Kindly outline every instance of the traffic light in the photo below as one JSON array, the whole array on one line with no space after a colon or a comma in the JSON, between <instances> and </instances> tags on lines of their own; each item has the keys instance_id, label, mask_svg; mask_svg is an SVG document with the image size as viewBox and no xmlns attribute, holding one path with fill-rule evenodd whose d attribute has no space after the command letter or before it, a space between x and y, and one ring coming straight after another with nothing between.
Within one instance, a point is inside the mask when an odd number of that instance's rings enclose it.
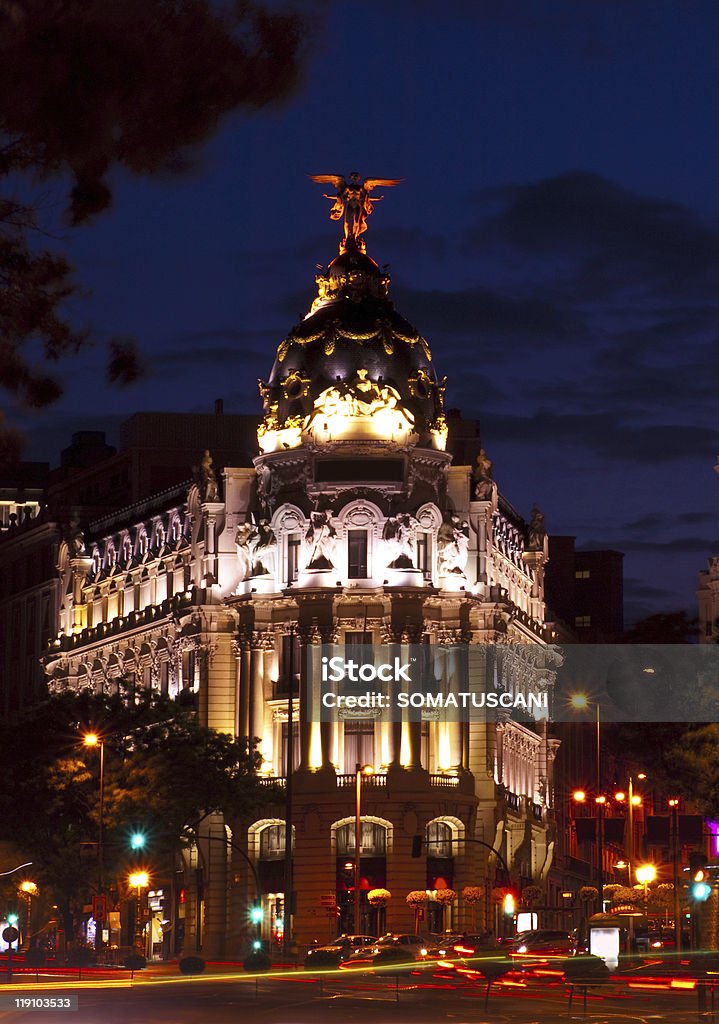
<instances>
[{"instance_id":1,"label":"traffic light","mask_svg":"<svg viewBox=\"0 0 719 1024\"><path fill-rule=\"evenodd\" d=\"M515 895L511 892L506 892L503 898L503 912L509 916L514 915L516 908L516 900Z\"/></svg>"},{"instance_id":2,"label":"traffic light","mask_svg":"<svg viewBox=\"0 0 719 1024\"><path fill-rule=\"evenodd\" d=\"M7 920L9 925L14 926L18 923L18 915L15 913L9 913L7 916Z\"/></svg>"},{"instance_id":3,"label":"traffic light","mask_svg":"<svg viewBox=\"0 0 719 1024\"><path fill-rule=\"evenodd\" d=\"M411 855L414 858L418 858L422 856L422 851L423 839L422 835L415 835L412 840Z\"/></svg>"},{"instance_id":4,"label":"traffic light","mask_svg":"<svg viewBox=\"0 0 719 1024\"><path fill-rule=\"evenodd\" d=\"M263 916L263 909L259 906L253 906L250 910L250 919L253 924L258 925L262 922Z\"/></svg>"},{"instance_id":5,"label":"traffic light","mask_svg":"<svg viewBox=\"0 0 719 1024\"><path fill-rule=\"evenodd\" d=\"M707 864L707 857L705 853L701 851L691 851L689 855L689 865L692 882L691 885L691 895L694 900L698 902L705 902L708 898L711 892L711 882L706 870Z\"/></svg>"},{"instance_id":6,"label":"traffic light","mask_svg":"<svg viewBox=\"0 0 719 1024\"><path fill-rule=\"evenodd\" d=\"M711 887L709 883L703 880L704 874L701 870L696 875L691 887L692 898L698 902L705 902L711 893Z\"/></svg>"},{"instance_id":7,"label":"traffic light","mask_svg":"<svg viewBox=\"0 0 719 1024\"><path fill-rule=\"evenodd\" d=\"M145 834L139 831L131 833L130 840L130 845L131 849L136 851L144 849L146 842L146 838Z\"/></svg>"}]
</instances>

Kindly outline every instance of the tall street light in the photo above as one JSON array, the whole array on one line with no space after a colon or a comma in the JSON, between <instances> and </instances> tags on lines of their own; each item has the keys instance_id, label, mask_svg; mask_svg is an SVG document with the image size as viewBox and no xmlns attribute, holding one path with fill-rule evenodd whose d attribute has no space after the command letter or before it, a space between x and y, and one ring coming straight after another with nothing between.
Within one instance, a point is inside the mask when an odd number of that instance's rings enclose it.
<instances>
[{"instance_id":1,"label":"tall street light","mask_svg":"<svg viewBox=\"0 0 719 1024\"><path fill-rule=\"evenodd\" d=\"M354 928L355 934L361 934L360 884L361 872L361 803L362 775L372 775L374 770L372 766L368 765L361 766L357 763L356 768L355 807L355 848L354 871Z\"/></svg>"},{"instance_id":2,"label":"tall street light","mask_svg":"<svg viewBox=\"0 0 719 1024\"><path fill-rule=\"evenodd\" d=\"M141 871L130 874L128 880L130 887L136 889L135 930L134 940L136 951L144 956L146 951L143 939L142 904L142 889L149 887L149 875L147 871Z\"/></svg>"},{"instance_id":3,"label":"tall street light","mask_svg":"<svg viewBox=\"0 0 719 1024\"><path fill-rule=\"evenodd\" d=\"M83 745L89 748L99 747L100 754L99 773L99 812L98 835L98 895L102 896L104 891L103 836L104 814L104 739L96 733L88 732L83 735ZM96 922L95 947L98 952L102 949L102 935L103 921Z\"/></svg>"},{"instance_id":4,"label":"tall street light","mask_svg":"<svg viewBox=\"0 0 719 1024\"><path fill-rule=\"evenodd\" d=\"M596 838L597 854L597 885L600 909L604 910L603 889L604 872L603 867L603 850L604 840L603 831L604 809L607 800L602 796L601 761L601 734L600 701L591 701L585 693L575 693L569 696L570 707L578 711L586 710L594 704L596 711L596 729L595 733L596 759L596 794L595 801L597 805L597 834Z\"/></svg>"},{"instance_id":5,"label":"tall street light","mask_svg":"<svg viewBox=\"0 0 719 1024\"><path fill-rule=\"evenodd\" d=\"M681 951L682 943L681 910L681 905L679 889L679 798L673 797L667 801L670 811L672 859L673 869L673 884L674 888L673 899L675 946L677 952Z\"/></svg>"},{"instance_id":6,"label":"tall street light","mask_svg":"<svg viewBox=\"0 0 719 1024\"><path fill-rule=\"evenodd\" d=\"M25 895L27 902L26 933L27 933L24 945L30 946L32 940L32 928L31 923L32 903L32 899L38 892L38 886L34 881L28 880L24 880L19 887L20 891Z\"/></svg>"},{"instance_id":7,"label":"tall street light","mask_svg":"<svg viewBox=\"0 0 719 1024\"><path fill-rule=\"evenodd\" d=\"M656 870L654 866L650 864L645 864L639 866L636 870L636 877L638 882L644 886L644 907L645 917L648 917L648 885L656 879Z\"/></svg>"}]
</instances>

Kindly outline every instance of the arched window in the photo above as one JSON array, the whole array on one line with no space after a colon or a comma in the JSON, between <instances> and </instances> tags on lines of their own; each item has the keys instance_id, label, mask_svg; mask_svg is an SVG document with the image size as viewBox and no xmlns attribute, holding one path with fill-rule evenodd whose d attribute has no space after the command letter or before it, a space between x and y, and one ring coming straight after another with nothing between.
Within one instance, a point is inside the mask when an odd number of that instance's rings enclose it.
<instances>
[{"instance_id":1,"label":"arched window","mask_svg":"<svg viewBox=\"0 0 719 1024\"><path fill-rule=\"evenodd\" d=\"M386 827L376 822L362 820L361 825L361 853L365 856L384 856L386 852ZM350 822L337 828L336 838L337 857L349 856L354 856L355 848L355 822Z\"/></svg>"},{"instance_id":2,"label":"arched window","mask_svg":"<svg viewBox=\"0 0 719 1024\"><path fill-rule=\"evenodd\" d=\"M450 858L453 856L452 843L453 831L451 825L443 821L432 821L427 825L426 834L426 843L428 856L436 858Z\"/></svg>"},{"instance_id":3,"label":"arched window","mask_svg":"<svg viewBox=\"0 0 719 1024\"><path fill-rule=\"evenodd\" d=\"M266 826L260 833L259 854L259 859L263 861L284 859L285 853L285 823L277 823Z\"/></svg>"}]
</instances>

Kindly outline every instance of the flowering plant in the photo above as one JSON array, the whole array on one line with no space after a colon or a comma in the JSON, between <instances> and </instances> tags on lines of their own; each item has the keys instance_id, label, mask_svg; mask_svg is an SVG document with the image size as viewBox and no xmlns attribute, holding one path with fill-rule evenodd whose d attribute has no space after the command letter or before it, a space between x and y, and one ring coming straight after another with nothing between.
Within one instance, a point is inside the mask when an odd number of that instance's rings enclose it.
<instances>
[{"instance_id":1,"label":"flowering plant","mask_svg":"<svg viewBox=\"0 0 719 1024\"><path fill-rule=\"evenodd\" d=\"M443 905L448 905L455 901L457 894L455 890L448 888L443 889L439 889L435 891L435 901Z\"/></svg>"},{"instance_id":2,"label":"flowering plant","mask_svg":"<svg viewBox=\"0 0 719 1024\"><path fill-rule=\"evenodd\" d=\"M391 897L391 892L384 888L370 889L367 895L368 901L372 906L385 906L387 902Z\"/></svg>"},{"instance_id":3,"label":"flowering plant","mask_svg":"<svg viewBox=\"0 0 719 1024\"><path fill-rule=\"evenodd\" d=\"M409 906L416 907L423 906L427 899L427 895L425 891L421 890L415 890L408 893L406 897L406 901Z\"/></svg>"},{"instance_id":4,"label":"flowering plant","mask_svg":"<svg viewBox=\"0 0 719 1024\"><path fill-rule=\"evenodd\" d=\"M484 886L465 886L462 891L461 895L464 901L469 904L479 903L484 897Z\"/></svg>"}]
</instances>

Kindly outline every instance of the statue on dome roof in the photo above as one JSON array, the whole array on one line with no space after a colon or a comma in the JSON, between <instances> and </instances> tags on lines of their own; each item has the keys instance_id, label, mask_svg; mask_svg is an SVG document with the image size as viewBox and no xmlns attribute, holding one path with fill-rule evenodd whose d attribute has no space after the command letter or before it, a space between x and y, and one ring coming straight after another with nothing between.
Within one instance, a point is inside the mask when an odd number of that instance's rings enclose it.
<instances>
[{"instance_id":1,"label":"statue on dome roof","mask_svg":"<svg viewBox=\"0 0 719 1024\"><path fill-rule=\"evenodd\" d=\"M340 246L340 253L346 252L351 242L363 253L367 247L360 236L367 230L367 218L373 211L373 203L382 200L384 196L369 197L375 187L392 187L400 183L401 179L369 178L361 179L357 171L351 173L348 180L339 175L308 175L315 182L321 184L332 184L336 190L335 194L324 194L325 198L333 200L333 204L330 210L330 219L338 220L344 216L344 236Z\"/></svg>"}]
</instances>

